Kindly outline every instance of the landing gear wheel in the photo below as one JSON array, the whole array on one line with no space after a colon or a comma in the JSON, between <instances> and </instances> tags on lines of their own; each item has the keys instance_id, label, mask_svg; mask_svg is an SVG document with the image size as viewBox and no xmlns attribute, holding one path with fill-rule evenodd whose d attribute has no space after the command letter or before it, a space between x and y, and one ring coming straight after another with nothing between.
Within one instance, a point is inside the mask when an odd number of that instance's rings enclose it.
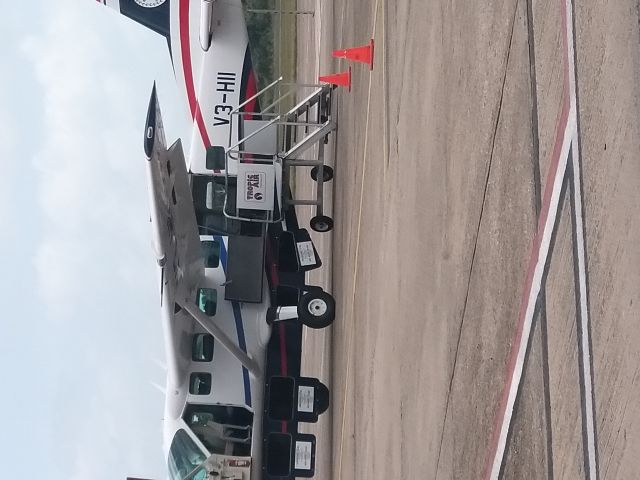
<instances>
[{"instance_id":1,"label":"landing gear wheel","mask_svg":"<svg viewBox=\"0 0 640 480\"><path fill-rule=\"evenodd\" d=\"M332 230L334 225L333 220L329 217L322 215L318 215L311 218L310 222L310 226L314 231L322 233L328 232Z\"/></svg>"},{"instance_id":2,"label":"landing gear wheel","mask_svg":"<svg viewBox=\"0 0 640 480\"><path fill-rule=\"evenodd\" d=\"M332 167L328 166L324 165L326 166L323 166L323 182L327 182L333 179L334 173L334 171ZM319 180L318 179L318 174L319 168L318 166L314 166L311 170L311 178L315 181Z\"/></svg>"},{"instance_id":3,"label":"landing gear wheel","mask_svg":"<svg viewBox=\"0 0 640 480\"><path fill-rule=\"evenodd\" d=\"M335 318L335 299L329 294L319 289L305 293L299 301L297 309L298 317L303 324L310 328L317 329L321 329L331 325Z\"/></svg>"}]
</instances>

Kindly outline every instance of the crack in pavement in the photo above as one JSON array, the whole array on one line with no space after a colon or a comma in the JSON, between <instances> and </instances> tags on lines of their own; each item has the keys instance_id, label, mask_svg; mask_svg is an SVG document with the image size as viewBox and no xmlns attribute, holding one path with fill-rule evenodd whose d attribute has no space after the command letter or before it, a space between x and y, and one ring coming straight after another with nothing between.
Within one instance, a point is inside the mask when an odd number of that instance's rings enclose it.
<instances>
[{"instance_id":1,"label":"crack in pavement","mask_svg":"<svg viewBox=\"0 0 640 480\"><path fill-rule=\"evenodd\" d=\"M495 145L502 109L507 76L517 13L520 0L515 0L514 13L512 17L511 28L506 56L498 109L492 136L491 149L484 185L484 189L474 244L469 271L466 291L462 315L455 348L454 361L450 378L445 407L445 414L440 439L436 465L436 479L438 474L444 436L446 428L452 388L456 370L459 348L467 307L471 281L482 220L485 206L488 187L492 164L494 156Z\"/></svg>"}]
</instances>

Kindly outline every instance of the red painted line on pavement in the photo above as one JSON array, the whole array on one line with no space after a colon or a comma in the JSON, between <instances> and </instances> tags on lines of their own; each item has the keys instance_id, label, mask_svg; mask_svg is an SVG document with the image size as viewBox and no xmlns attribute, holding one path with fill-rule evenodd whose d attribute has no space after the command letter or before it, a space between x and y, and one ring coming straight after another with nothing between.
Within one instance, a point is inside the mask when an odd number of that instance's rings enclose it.
<instances>
[{"instance_id":1,"label":"red painted line on pavement","mask_svg":"<svg viewBox=\"0 0 640 480\"><path fill-rule=\"evenodd\" d=\"M507 369L507 380L502 392L498 413L495 418L491 443L490 454L485 465L483 478L490 479L491 467L497 451L500 429L505 416L508 396L512 385L518 350L521 343L525 317L530 294L532 289L534 272L538 259L544 226L548 218L551 196L560 158L564 134L567 124L569 109L568 96L562 94L565 98L556 131L556 140L549 169L537 232L535 236L526 276L525 287L522 294L517 325Z\"/></svg>"},{"instance_id":2,"label":"red painted line on pavement","mask_svg":"<svg viewBox=\"0 0 640 480\"><path fill-rule=\"evenodd\" d=\"M482 478L491 479L491 471L497 454L501 429L505 418L509 394L512 388L519 349L523 340L523 331L526 313L529 304L533 283L534 273L539 260L539 255L543 237L545 225L548 219L553 189L556 178L570 110L568 52L566 22L567 15L565 3L561 0L562 7L561 11L564 29L563 82L562 107L555 131L555 141L546 182L537 229L528 265L525 283L521 299L518 320L507 367L507 378L501 395L497 413L494 420L489 453L485 462Z\"/></svg>"}]
</instances>

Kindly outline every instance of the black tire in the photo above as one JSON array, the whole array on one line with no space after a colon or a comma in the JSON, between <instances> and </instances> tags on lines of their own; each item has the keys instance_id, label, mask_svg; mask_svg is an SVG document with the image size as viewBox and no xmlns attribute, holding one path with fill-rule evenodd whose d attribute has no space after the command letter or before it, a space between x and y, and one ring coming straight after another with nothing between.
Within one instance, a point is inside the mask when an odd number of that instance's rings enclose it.
<instances>
[{"instance_id":1,"label":"black tire","mask_svg":"<svg viewBox=\"0 0 640 480\"><path fill-rule=\"evenodd\" d=\"M324 165L326 166L323 166L323 182L327 182L333 179L334 175L334 171L332 167L328 166ZM319 180L318 179L318 174L319 168L318 166L314 166L311 170L311 174L310 172L311 178L315 181Z\"/></svg>"},{"instance_id":2,"label":"black tire","mask_svg":"<svg viewBox=\"0 0 640 480\"><path fill-rule=\"evenodd\" d=\"M321 290L313 290L306 293L301 297L297 307L298 317L301 322L309 328L318 329L324 328L332 324L335 318L335 299L329 294Z\"/></svg>"},{"instance_id":3,"label":"black tire","mask_svg":"<svg viewBox=\"0 0 640 480\"><path fill-rule=\"evenodd\" d=\"M313 230L317 232L322 233L328 232L332 230L334 225L333 220L329 217L322 215L318 215L311 218L310 222L310 226Z\"/></svg>"},{"instance_id":4,"label":"black tire","mask_svg":"<svg viewBox=\"0 0 640 480\"><path fill-rule=\"evenodd\" d=\"M330 393L328 388L323 383L319 382L318 386L316 388L316 397L318 405L318 416L325 412L328 408L330 404Z\"/></svg>"}]
</instances>

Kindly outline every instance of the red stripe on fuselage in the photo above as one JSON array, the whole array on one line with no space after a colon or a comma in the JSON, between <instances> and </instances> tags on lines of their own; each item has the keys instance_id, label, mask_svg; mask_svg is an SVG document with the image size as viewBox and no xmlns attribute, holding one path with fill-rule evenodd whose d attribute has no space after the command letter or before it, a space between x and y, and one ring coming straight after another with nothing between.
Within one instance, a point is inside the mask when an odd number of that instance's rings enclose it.
<instances>
[{"instance_id":1,"label":"red stripe on fuselage","mask_svg":"<svg viewBox=\"0 0 640 480\"><path fill-rule=\"evenodd\" d=\"M209 148L211 144L202 115L196 94L193 76L190 47L190 28L189 23L190 17L189 12L190 0L180 0L179 9L180 39L183 70L187 95L191 114L199 129L205 148Z\"/></svg>"},{"instance_id":2,"label":"red stripe on fuselage","mask_svg":"<svg viewBox=\"0 0 640 480\"><path fill-rule=\"evenodd\" d=\"M248 74L246 87L246 91L244 95L245 100L254 96L257 92L257 85L255 75L253 69L251 69ZM254 99L245 106L245 111L250 112L255 112L256 103L256 99ZM253 115L249 114L245 114L244 117L245 120L249 120L253 119Z\"/></svg>"},{"instance_id":3,"label":"red stripe on fuselage","mask_svg":"<svg viewBox=\"0 0 640 480\"><path fill-rule=\"evenodd\" d=\"M250 69L247 75L247 82L246 82L244 95L242 97L243 101L254 96L257 92L257 86L255 76L253 69ZM243 116L243 120L254 120L254 115L250 112L255 112L257 101L257 99L253 99L242 109L246 112ZM253 154L249 153L245 153L244 160L248 163L253 163Z\"/></svg>"}]
</instances>

